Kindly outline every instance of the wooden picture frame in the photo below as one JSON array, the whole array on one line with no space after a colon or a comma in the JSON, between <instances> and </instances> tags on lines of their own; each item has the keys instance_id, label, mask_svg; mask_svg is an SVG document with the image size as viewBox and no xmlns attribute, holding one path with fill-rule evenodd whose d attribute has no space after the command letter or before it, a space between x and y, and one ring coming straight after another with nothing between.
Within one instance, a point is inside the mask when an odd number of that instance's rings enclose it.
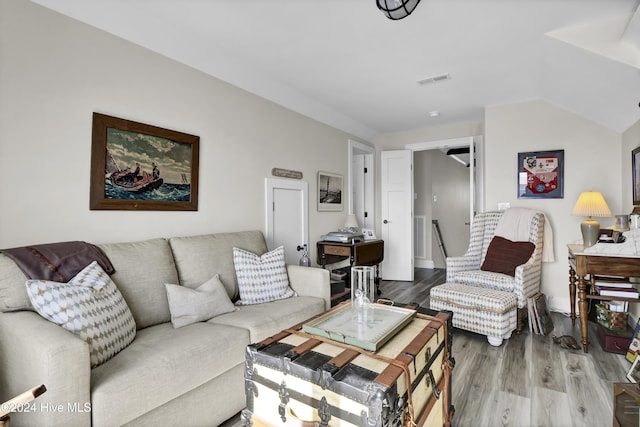
<instances>
[{"instance_id":1,"label":"wooden picture frame","mask_svg":"<svg viewBox=\"0 0 640 427\"><path fill-rule=\"evenodd\" d=\"M629 381L633 383L639 383L640 381L640 357L636 357L636 358L633 363L626 376Z\"/></svg>"},{"instance_id":2,"label":"wooden picture frame","mask_svg":"<svg viewBox=\"0 0 640 427\"><path fill-rule=\"evenodd\" d=\"M93 112L91 160L90 210L124 210L197 211L198 205L199 137L180 132Z\"/></svg>"},{"instance_id":3,"label":"wooden picture frame","mask_svg":"<svg viewBox=\"0 0 640 427\"><path fill-rule=\"evenodd\" d=\"M542 198L546 199L555 198L564 198L564 150L554 150L552 151L524 152L518 153L518 198Z\"/></svg>"},{"instance_id":4,"label":"wooden picture frame","mask_svg":"<svg viewBox=\"0 0 640 427\"><path fill-rule=\"evenodd\" d=\"M318 172L318 194L317 198L318 206L318 211L343 211L343 176L341 175L327 172Z\"/></svg>"},{"instance_id":5,"label":"wooden picture frame","mask_svg":"<svg viewBox=\"0 0 640 427\"><path fill-rule=\"evenodd\" d=\"M636 147L632 152L632 189L633 201L634 209L634 213L636 213L637 207L640 207L640 147Z\"/></svg>"}]
</instances>

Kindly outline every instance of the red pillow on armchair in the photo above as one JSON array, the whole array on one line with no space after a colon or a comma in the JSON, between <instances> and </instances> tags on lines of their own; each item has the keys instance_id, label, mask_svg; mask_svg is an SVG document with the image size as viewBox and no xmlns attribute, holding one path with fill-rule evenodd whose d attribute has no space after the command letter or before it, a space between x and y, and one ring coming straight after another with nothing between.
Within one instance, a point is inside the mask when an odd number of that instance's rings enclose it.
<instances>
[{"instance_id":1,"label":"red pillow on armchair","mask_svg":"<svg viewBox=\"0 0 640 427\"><path fill-rule=\"evenodd\" d=\"M515 271L516 267L527 262L535 249L535 245L531 242L526 241L520 242L515 242L499 236L494 236L489 245L481 270L506 274L515 277Z\"/></svg>"}]
</instances>

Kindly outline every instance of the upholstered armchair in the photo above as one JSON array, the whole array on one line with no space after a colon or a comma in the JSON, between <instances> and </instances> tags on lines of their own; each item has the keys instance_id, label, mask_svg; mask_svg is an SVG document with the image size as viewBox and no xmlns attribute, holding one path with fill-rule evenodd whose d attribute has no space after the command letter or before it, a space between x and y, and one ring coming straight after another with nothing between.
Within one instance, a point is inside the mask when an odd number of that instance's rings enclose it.
<instances>
[{"instance_id":1,"label":"upholstered armchair","mask_svg":"<svg viewBox=\"0 0 640 427\"><path fill-rule=\"evenodd\" d=\"M515 208L511 211L491 211L478 214L473 219L469 245L466 253L459 257L448 257L446 263L446 283L431 290L431 309L444 309L454 311L453 323L456 327L487 335L491 344L497 345L510 336L512 331L523 326L517 319L524 319L526 314L527 298L536 294L540 288L545 217L543 213L526 209ZM518 309L525 309L522 316L518 316Z\"/></svg>"}]
</instances>

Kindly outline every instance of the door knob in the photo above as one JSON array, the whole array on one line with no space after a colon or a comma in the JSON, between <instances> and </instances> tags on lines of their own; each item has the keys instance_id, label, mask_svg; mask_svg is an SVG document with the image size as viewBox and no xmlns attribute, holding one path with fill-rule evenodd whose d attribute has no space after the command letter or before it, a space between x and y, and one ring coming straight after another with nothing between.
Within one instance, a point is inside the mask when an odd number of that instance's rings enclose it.
<instances>
[{"instance_id":1,"label":"door knob","mask_svg":"<svg viewBox=\"0 0 640 427\"><path fill-rule=\"evenodd\" d=\"M387 224L391 222L385 219L383 222L385 224Z\"/></svg>"}]
</instances>

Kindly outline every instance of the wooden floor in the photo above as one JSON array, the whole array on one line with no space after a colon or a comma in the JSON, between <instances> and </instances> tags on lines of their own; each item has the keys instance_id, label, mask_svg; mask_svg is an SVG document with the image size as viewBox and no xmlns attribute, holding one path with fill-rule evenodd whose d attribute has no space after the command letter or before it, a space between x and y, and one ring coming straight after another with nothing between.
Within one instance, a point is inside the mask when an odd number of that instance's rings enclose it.
<instances>
[{"instance_id":1,"label":"wooden floor","mask_svg":"<svg viewBox=\"0 0 640 427\"><path fill-rule=\"evenodd\" d=\"M604 352L597 341L595 326L590 324L591 345L587 354L579 350L566 350L552 343L550 336L539 336L526 331L519 335L513 335L499 347L491 347L484 336L457 329L453 333L453 354L456 364L452 374L452 401L455 407L453 426L458 427L531 426L557 427L599 427L612 425L612 385L616 382L627 382L626 374L631 364L621 355ZM404 303L413 302L428 307L429 288L444 282L444 270L416 269L414 282L401 282L383 281L380 286L381 297ZM559 313L552 313L555 335L572 335L579 341L580 334L579 321L574 327L568 317ZM240 427L239 415L226 422L223 427Z\"/></svg>"}]
</instances>

